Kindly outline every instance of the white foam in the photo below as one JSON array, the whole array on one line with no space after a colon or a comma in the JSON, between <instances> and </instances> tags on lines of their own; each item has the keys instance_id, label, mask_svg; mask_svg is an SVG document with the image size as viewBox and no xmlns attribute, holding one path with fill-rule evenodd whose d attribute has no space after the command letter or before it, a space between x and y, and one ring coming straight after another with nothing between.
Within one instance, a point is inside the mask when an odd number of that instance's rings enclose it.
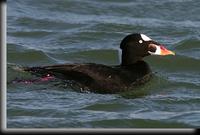
<instances>
[{"instance_id":1,"label":"white foam","mask_svg":"<svg viewBox=\"0 0 200 135\"><path fill-rule=\"evenodd\" d=\"M122 55L122 50L120 49L118 49L118 53L119 63L123 62L122 61L121 59Z\"/></svg>"}]
</instances>

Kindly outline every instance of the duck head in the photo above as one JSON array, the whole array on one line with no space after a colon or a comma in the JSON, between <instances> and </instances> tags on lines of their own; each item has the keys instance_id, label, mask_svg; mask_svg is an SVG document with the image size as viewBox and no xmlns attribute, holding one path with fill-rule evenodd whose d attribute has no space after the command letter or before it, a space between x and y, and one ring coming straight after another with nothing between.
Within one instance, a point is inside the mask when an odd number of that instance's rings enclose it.
<instances>
[{"instance_id":1,"label":"duck head","mask_svg":"<svg viewBox=\"0 0 200 135\"><path fill-rule=\"evenodd\" d=\"M163 56L170 55L175 55L175 53L167 49L161 44L153 40L147 36L143 34L139 34L137 33L135 34L131 34L125 37L121 42L120 47L122 51L122 61L121 65L124 66L136 63L136 62L140 61L145 57L151 55L159 55Z\"/></svg>"}]
</instances>

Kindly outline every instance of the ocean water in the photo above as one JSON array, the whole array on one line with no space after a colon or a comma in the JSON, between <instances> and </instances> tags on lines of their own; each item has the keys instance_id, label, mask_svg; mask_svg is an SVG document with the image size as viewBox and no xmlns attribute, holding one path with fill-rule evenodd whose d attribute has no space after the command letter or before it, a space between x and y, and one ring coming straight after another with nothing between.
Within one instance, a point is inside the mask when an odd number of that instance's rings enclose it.
<instances>
[{"instance_id":1,"label":"ocean water","mask_svg":"<svg viewBox=\"0 0 200 135\"><path fill-rule=\"evenodd\" d=\"M8 0L7 3L7 104L7 127L12 128L124 128L199 128L200 122L200 14L200 0L91 0L58 0L54 1L48 0ZM58 81L53 81L29 84L19 83L10 83L13 79L20 78L35 78L28 73L16 70L23 66L36 66L69 63L85 63L92 62L110 65L119 64L118 54L118 50L120 42L124 37L131 33L143 33L155 40L163 44L168 48L176 52L176 56L168 56L164 57L156 56L150 56L144 59L150 66L155 75L153 79L145 85L139 88L136 92L119 94L108 94L80 93L66 87Z\"/></svg>"}]
</instances>

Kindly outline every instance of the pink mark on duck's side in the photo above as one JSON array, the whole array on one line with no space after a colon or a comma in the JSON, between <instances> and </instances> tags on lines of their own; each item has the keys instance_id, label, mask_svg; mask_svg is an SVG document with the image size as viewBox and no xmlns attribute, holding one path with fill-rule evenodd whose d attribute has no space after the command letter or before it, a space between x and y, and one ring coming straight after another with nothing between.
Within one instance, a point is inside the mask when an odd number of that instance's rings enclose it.
<instances>
[{"instance_id":1,"label":"pink mark on duck's side","mask_svg":"<svg viewBox=\"0 0 200 135\"><path fill-rule=\"evenodd\" d=\"M27 80L23 80L17 79L13 80L12 83L19 83L30 84L39 82L43 82L55 79L55 77L49 74L47 74L47 75L38 79L34 79L30 80L32 79Z\"/></svg>"},{"instance_id":2,"label":"pink mark on duck's side","mask_svg":"<svg viewBox=\"0 0 200 135\"><path fill-rule=\"evenodd\" d=\"M47 74L47 75L39 79L42 81L48 81L54 79L54 76L52 76L49 74Z\"/></svg>"},{"instance_id":3,"label":"pink mark on duck's side","mask_svg":"<svg viewBox=\"0 0 200 135\"><path fill-rule=\"evenodd\" d=\"M24 83L27 84L31 84L33 82L29 80L25 80Z\"/></svg>"}]
</instances>

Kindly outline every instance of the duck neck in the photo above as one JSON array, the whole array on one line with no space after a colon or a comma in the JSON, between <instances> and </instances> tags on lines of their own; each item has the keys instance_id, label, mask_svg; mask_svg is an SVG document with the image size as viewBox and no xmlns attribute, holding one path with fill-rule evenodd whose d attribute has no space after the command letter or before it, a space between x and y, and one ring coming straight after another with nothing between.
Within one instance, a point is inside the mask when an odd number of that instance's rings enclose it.
<instances>
[{"instance_id":1,"label":"duck neck","mask_svg":"<svg viewBox=\"0 0 200 135\"><path fill-rule=\"evenodd\" d=\"M137 56L132 55L134 54L128 53L124 53L122 50L122 59L121 64L122 66L126 66L135 64L140 61L143 61L142 58L143 57Z\"/></svg>"}]
</instances>

